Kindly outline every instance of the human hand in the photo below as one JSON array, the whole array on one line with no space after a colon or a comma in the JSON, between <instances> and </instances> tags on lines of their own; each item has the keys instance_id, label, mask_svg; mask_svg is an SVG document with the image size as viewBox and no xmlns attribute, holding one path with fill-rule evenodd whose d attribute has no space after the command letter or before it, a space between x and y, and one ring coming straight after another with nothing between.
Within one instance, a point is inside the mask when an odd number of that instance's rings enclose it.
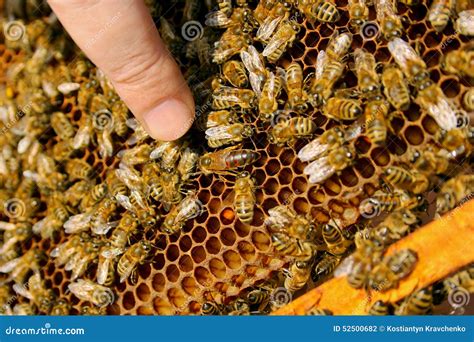
<instances>
[{"instance_id":1,"label":"human hand","mask_svg":"<svg viewBox=\"0 0 474 342\"><path fill-rule=\"evenodd\" d=\"M194 117L194 103L192 95L176 63L160 38L154 23L143 0L48 0L49 4L65 28L77 44L85 53L110 79L119 95L153 138L163 140L175 140L185 134L192 124Z\"/></svg>"}]
</instances>

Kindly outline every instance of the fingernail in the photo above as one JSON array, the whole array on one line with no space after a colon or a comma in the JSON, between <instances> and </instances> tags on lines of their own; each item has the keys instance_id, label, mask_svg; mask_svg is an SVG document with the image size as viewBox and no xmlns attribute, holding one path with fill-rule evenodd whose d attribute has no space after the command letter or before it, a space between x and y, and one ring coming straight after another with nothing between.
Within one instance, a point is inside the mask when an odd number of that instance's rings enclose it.
<instances>
[{"instance_id":1,"label":"fingernail","mask_svg":"<svg viewBox=\"0 0 474 342\"><path fill-rule=\"evenodd\" d=\"M147 131L153 138L166 141L170 141L178 139L186 133L192 125L194 118L194 114L189 107L183 102L173 98L169 98L162 102L143 116L143 120L146 126Z\"/></svg>"}]
</instances>

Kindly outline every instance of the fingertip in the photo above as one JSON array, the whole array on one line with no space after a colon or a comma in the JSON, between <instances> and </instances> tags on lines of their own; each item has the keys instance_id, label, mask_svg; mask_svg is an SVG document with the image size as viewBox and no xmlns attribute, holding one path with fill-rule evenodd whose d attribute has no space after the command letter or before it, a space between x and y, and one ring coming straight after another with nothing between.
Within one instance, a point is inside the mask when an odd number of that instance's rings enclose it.
<instances>
[{"instance_id":1,"label":"fingertip","mask_svg":"<svg viewBox=\"0 0 474 342\"><path fill-rule=\"evenodd\" d=\"M153 108L143 115L143 121L146 129L152 138L164 141L172 141L180 138L190 129L194 121L194 108L190 108L187 104L175 98L166 98Z\"/></svg>"}]
</instances>

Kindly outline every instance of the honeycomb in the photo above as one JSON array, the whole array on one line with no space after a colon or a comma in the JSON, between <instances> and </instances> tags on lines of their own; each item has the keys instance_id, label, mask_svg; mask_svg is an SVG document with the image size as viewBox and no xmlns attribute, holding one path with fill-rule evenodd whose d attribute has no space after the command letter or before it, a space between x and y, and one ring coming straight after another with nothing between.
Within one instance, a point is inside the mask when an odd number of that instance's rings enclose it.
<instances>
[{"instance_id":1,"label":"honeycomb","mask_svg":"<svg viewBox=\"0 0 474 342\"><path fill-rule=\"evenodd\" d=\"M363 135L352 142L359 155L356 163L318 185L310 184L303 172L305 164L296 157L297 152L307 141L300 141L294 146L277 146L268 142L269 125L263 125L256 119L249 118L247 122L255 125L256 131L252 139L244 143L244 148L252 148L260 153L261 158L247 169L255 178L257 184L255 213L251 224L245 224L238 220L232 207L233 182L216 175L199 174L192 183L204 208L202 215L187 222L180 234L166 235L153 228L142 234L159 249L151 262L138 265L138 280L134 284L128 278L124 283L114 282L115 302L106 308L107 314L122 315L134 314L147 315L199 314L203 302L207 300L228 301L256 285L274 277L289 261L273 251L270 234L264 225L268 210L278 205L287 205L300 214L310 217L317 223L325 223L336 216L346 227L360 221L359 203L380 188L380 176L386 167L393 165L403 157L409 146L419 147L431 142L437 130L437 123L413 103L402 118L393 119L395 134L388 135L386 147L373 146ZM431 77L443 90L445 94L459 105L471 85L467 79L444 73L439 66L442 55L466 46L470 38L458 34L450 23L442 33L437 33L427 21L428 3L411 8L397 2L398 14L409 19L404 37L413 46L417 43L419 53L427 64ZM292 48L285 52L277 64L284 67L294 60L302 64L305 76L314 71L317 53L325 48L334 32L351 31L353 35L352 51L360 46L373 54L378 62L388 62L392 60L385 40L377 37L367 37L349 28L347 1L336 1L341 17L335 24L312 23L301 15L296 18L302 27ZM71 305L70 314L80 314L81 308L90 304L80 300L68 291L71 272L55 265L54 259L46 258L43 262L40 272L47 288L52 289L57 297L67 300ZM118 157L102 158L96 149L81 150L77 156L93 167L98 181L104 181L107 170L118 168ZM70 238L62 229L54 239L42 239L38 235L21 243L22 252L37 248L49 255L55 247ZM26 58L23 53L0 44L0 90L5 87L6 69ZM81 127L86 117L74 96L65 97L58 108L68 116L76 129ZM202 84L209 75L204 73L205 66L197 70L190 68L190 59L182 58L180 64L192 85ZM318 125L316 136L337 124L315 110L306 114ZM191 133L197 146L207 146L198 119ZM357 86L357 77L349 68L342 81L347 87ZM179 6L165 16L178 27L182 10ZM96 265L87 270L85 277L94 280ZM129 147L125 138L120 138L116 150ZM58 140L53 136L47 140L47 149L51 148ZM198 111L206 106L205 99L197 98ZM374 8L370 7L369 21L376 21ZM35 219L42 219L46 212L40 212ZM27 300L19 297L15 300L23 304ZM213 65L212 73L219 69ZM203 5L200 14L206 13ZM197 19L204 20L201 14Z\"/></svg>"}]
</instances>

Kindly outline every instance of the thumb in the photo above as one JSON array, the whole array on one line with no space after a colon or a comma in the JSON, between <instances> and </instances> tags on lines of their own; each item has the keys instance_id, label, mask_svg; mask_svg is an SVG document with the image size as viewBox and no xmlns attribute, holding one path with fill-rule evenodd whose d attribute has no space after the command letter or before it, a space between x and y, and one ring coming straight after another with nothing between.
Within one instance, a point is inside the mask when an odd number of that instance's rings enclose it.
<instances>
[{"instance_id":1,"label":"thumb","mask_svg":"<svg viewBox=\"0 0 474 342\"><path fill-rule=\"evenodd\" d=\"M49 4L73 39L86 54L108 77L114 85L119 95L153 138L163 140L175 140L185 134L194 121L194 102L190 91L176 63L160 38L154 23L143 0L48 0Z\"/></svg>"}]
</instances>

